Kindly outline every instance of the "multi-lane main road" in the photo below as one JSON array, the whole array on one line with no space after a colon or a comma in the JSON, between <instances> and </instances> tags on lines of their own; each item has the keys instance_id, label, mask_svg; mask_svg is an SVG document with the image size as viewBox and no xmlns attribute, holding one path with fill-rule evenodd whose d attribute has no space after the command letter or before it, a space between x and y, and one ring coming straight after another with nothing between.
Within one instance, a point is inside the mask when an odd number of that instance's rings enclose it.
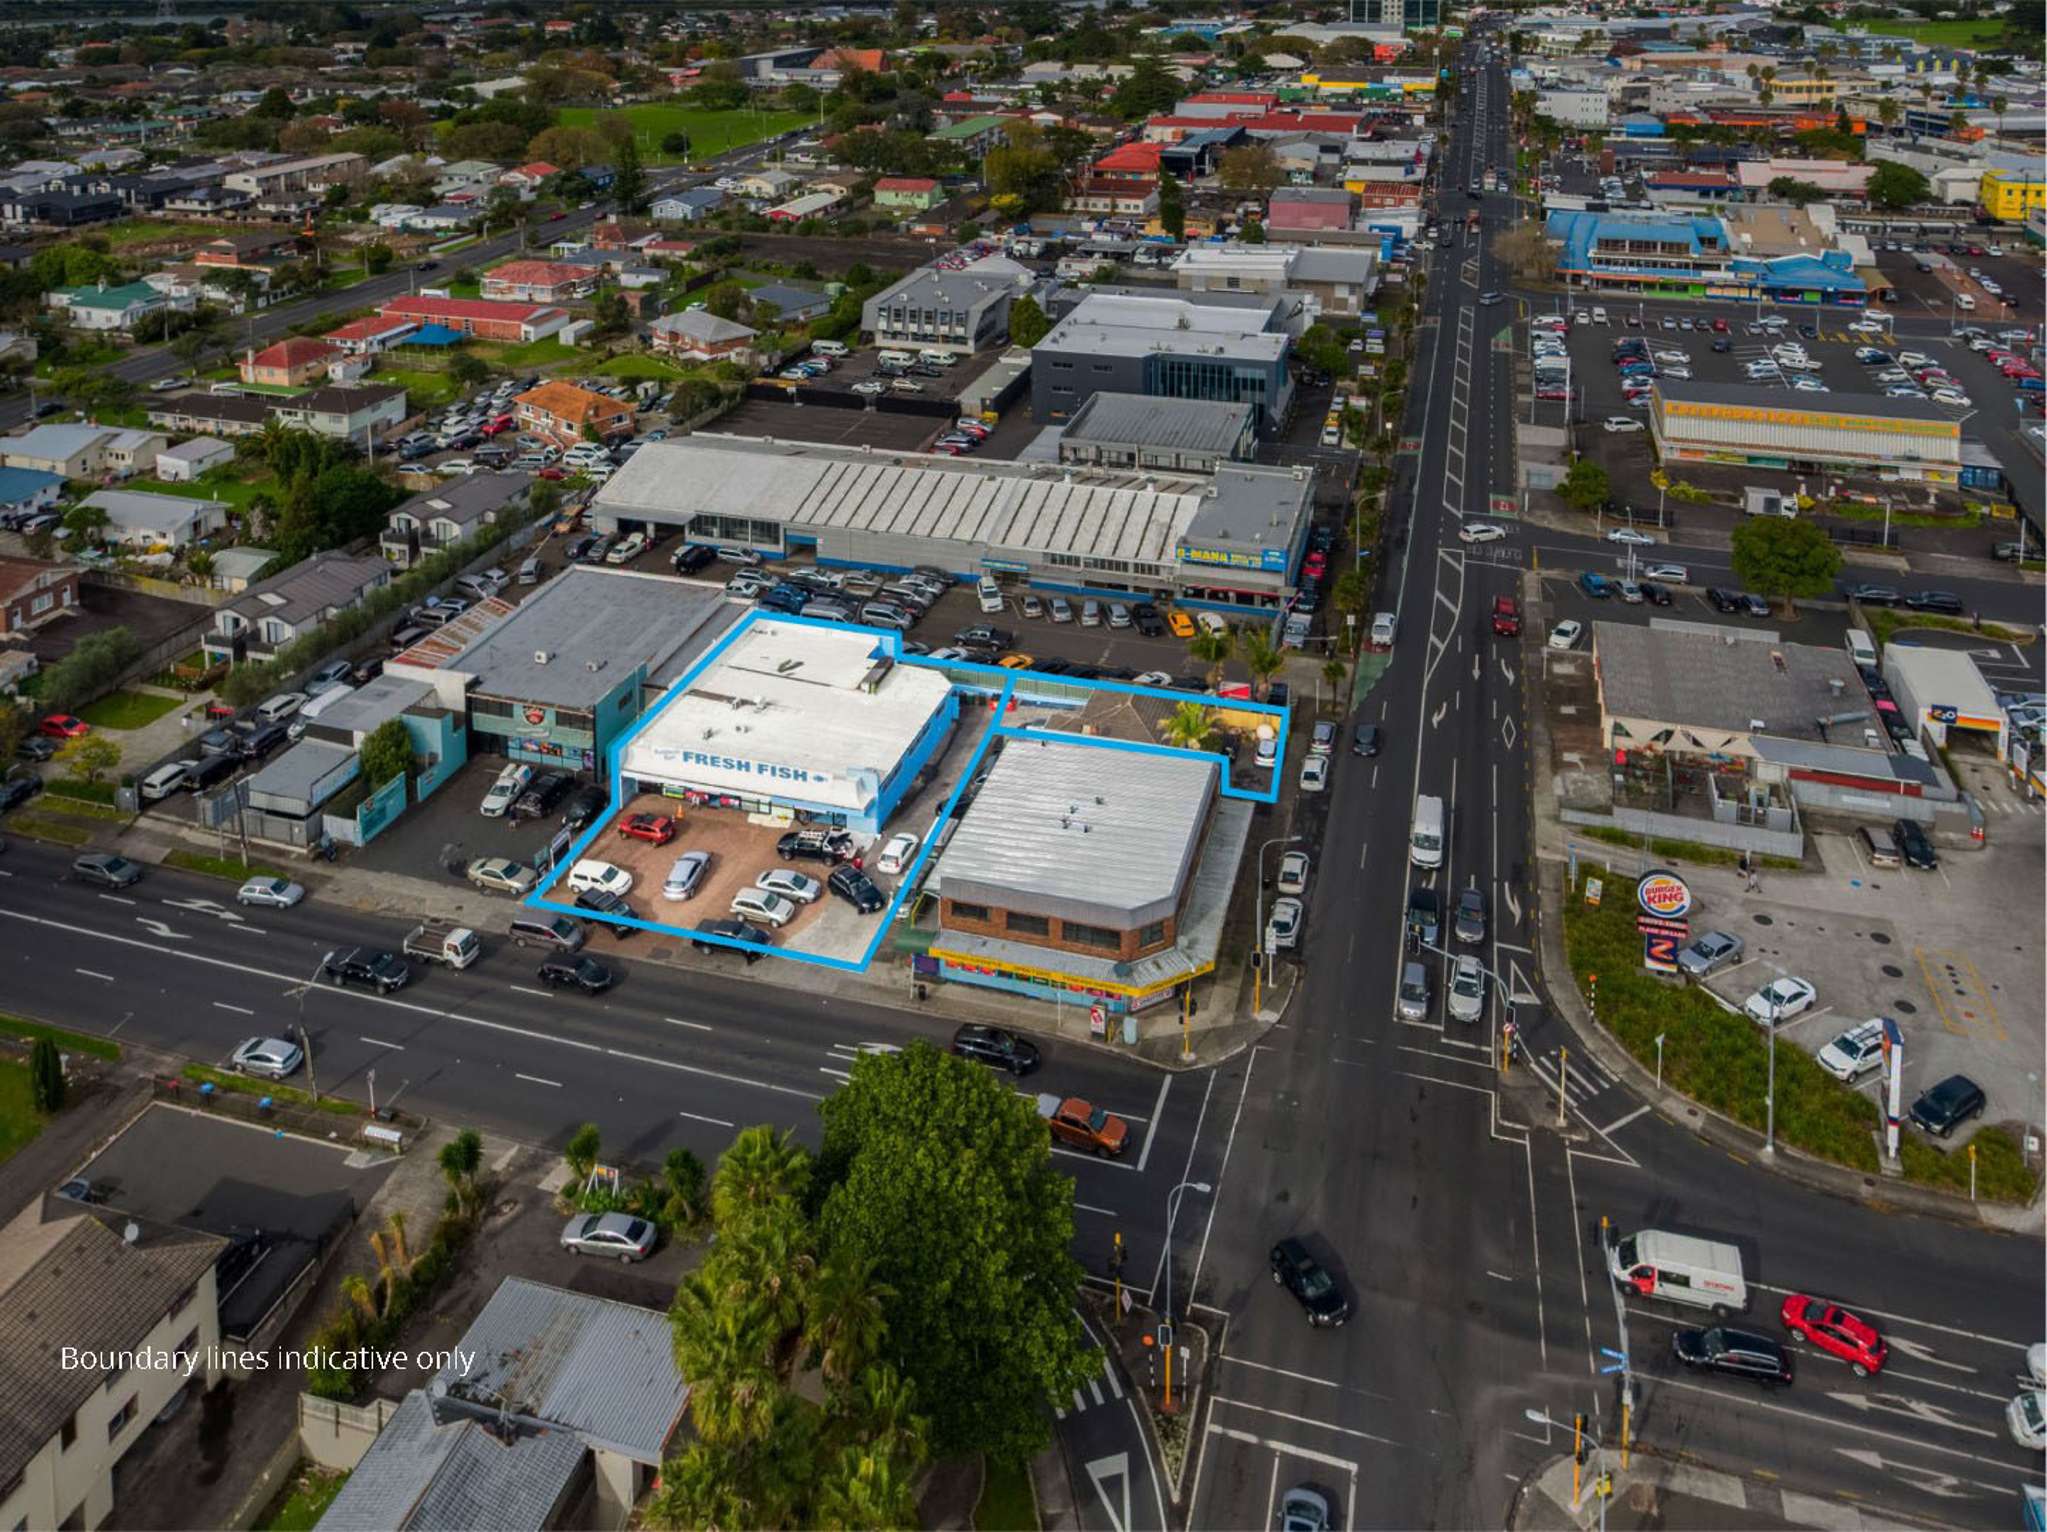
<instances>
[{"instance_id":1,"label":"multi-lane main road","mask_svg":"<svg viewBox=\"0 0 2047 1532\"><path fill-rule=\"evenodd\" d=\"M1301 981L1279 1030L1223 1076L1229 1129L1215 1197L1184 1197L1175 1236L1179 1298L1228 1335L1196 1449L1192 1527L1258 1525L1292 1483L1325 1489L1347 1526L1499 1525L1524 1475L1563 1448L1527 1411L1561 1420L1583 1410L1611 1438L1617 1391L1600 1367L1624 1344L1596 1240L1601 1214L1623 1229L1663 1225L1735 1240L1748 1254L1757 1323L1770 1331L1784 1290L1809 1290L1858 1304L1885 1324L1898 1359L1877 1382L1808 1358L1797 1388L1770 1399L1671 1372L1672 1311L1633 1305L1626 1340L1639 1381L1638 1438L1651 1449L1798 1495L1933 1524L2009 1525L2031 1460L2004 1433L2002 1409L2042 1325L2039 1243L1842 1203L1739 1163L1647 1111L1624 1085L1573 1066L1568 1141L1528 1099L1496 1095L1492 1051L1509 1011L1523 1028L1538 1077L1553 1083L1564 1034L1535 1001L1526 759L1518 652L1488 635L1491 598L1514 591L1532 528L1468 560L1453 535L1462 517L1512 514L1511 354L1492 349L1513 310L1476 300L1507 283L1487 245L1455 236L1432 274L1407 431L1421 442L1394 494L1407 534L1380 601L1401 614L1394 662L1358 715L1385 728L1388 746L1377 760L1339 759L1332 792L1285 832L1320 835ZM1483 958L1496 980L1486 1022L1469 1028L1441 1018L1446 961L1427 953L1436 1004L1427 1025L1394 1019L1405 894L1412 882L1483 891L1492 916ZM1504 70L1477 70L1441 180L1449 214L1488 167L1511 167ZM1341 1330L1315 1330L1266 1275L1266 1247L1287 1234L1301 1236L1353 1292L1357 1311ZM1440 872L1416 873L1405 853L1415 793L1442 795L1450 806L1450 851ZM1541 533L1556 555L1604 561L1597 543ZM1490 194L1481 205L1488 235L1514 217L1510 197Z\"/></svg>"}]
</instances>

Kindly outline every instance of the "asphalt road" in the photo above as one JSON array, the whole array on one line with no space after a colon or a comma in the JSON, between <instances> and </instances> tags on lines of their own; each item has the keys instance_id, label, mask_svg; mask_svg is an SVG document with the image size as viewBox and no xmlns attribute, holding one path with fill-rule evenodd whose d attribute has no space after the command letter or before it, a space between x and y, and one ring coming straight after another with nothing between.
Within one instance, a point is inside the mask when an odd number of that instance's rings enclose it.
<instances>
[{"instance_id":1,"label":"asphalt road","mask_svg":"<svg viewBox=\"0 0 2047 1532\"><path fill-rule=\"evenodd\" d=\"M1732 1239L1747 1251L1753 1324L1771 1334L1784 1290L1812 1291L1862 1307L1887 1330L1898 1359L1878 1381L1806 1356L1798 1387L1770 1398L1671 1371L1668 1333L1688 1315L1642 1304L1627 1319L1641 1405L1633 1429L1648 1447L1899 1519L1963 1525L2010 1525L2022 1480L2039 1465L2006 1436L2001 1411L2040 1323L2040 1245L1928 1219L1882 1214L1812 1193L1736 1160L1649 1113L1626 1087L1574 1062L1563 1083L1577 1144L1551 1131L1559 1051L1571 1038L1533 1002L1525 756L1515 654L1495 647L1480 623L1527 553L1604 568L1612 554L1591 540L1522 533L1466 562L1452 533L1460 516L1493 515L1512 480L1504 419L1511 357L1488 349L1507 309L1474 301L1505 278L1459 234L1437 258L1406 435L1422 440L1395 490L1408 535L1379 600L1402 614L1395 658L1361 715L1386 727L1388 750L1374 761L1339 758L1331 792L1274 835L1306 832L1320 841L1303 964L1282 1025L1217 1091L1231 1118L1218 1197L1183 1202L1176 1238L1180 1301L1228 1335L1198 1447L1192 1527L1268 1525L1280 1492L1302 1481L1326 1490L1343 1526L1499 1525L1522 1476L1568 1445L1526 1418L1587 1412L1610 1439L1617 1430L1615 1381L1599 1370L1624 1343L1597 1239L1601 1214L1623 1230L1660 1225ZM1487 892L1492 921L1481 955L1495 979L1486 1023L1469 1028L1442 1019L1443 956L1427 953L1435 1000L1427 1025L1395 1020L1392 1003L1402 952L1401 905L1410 880ZM1289 1296L1266 1281L1266 1248L1282 1234L1300 1235L1354 1295L1355 1313L1340 1330L1311 1330ZM1505 77L1493 66L1462 115L1443 181L1446 224L1482 166L1507 164ZM1406 863L1410 803L1418 790L1450 802L1451 847L1443 870L1425 878ZM1536 1065L1502 1092L1491 1064L1504 984ZM1484 199L1488 227L1513 216L1507 197ZM1207 1180L1204 1142L1188 1173ZM1672 553L1708 565L1706 549Z\"/></svg>"}]
</instances>

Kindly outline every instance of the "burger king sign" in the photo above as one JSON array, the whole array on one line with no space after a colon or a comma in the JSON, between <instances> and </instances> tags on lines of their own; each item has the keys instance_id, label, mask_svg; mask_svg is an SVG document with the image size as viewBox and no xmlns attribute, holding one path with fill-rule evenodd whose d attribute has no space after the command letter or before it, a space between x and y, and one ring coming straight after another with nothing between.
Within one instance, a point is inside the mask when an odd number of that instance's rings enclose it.
<instances>
[{"instance_id":1,"label":"burger king sign","mask_svg":"<svg viewBox=\"0 0 2047 1532\"><path fill-rule=\"evenodd\" d=\"M1637 888L1638 905L1643 914L1660 920L1681 921L1687 916L1693 905L1693 898L1685 881L1666 869L1648 872L1639 882Z\"/></svg>"}]
</instances>

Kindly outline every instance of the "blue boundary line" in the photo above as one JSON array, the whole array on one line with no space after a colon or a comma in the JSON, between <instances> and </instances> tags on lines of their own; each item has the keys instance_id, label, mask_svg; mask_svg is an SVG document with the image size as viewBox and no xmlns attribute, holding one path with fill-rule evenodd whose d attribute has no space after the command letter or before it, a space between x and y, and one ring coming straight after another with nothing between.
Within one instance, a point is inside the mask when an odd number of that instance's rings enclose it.
<instances>
[{"instance_id":1,"label":"blue boundary line","mask_svg":"<svg viewBox=\"0 0 2047 1532\"><path fill-rule=\"evenodd\" d=\"M519 903L582 920L680 937L691 941L805 963L841 972L864 973L871 967L910 890L916 887L938 839L936 830L952 817L960 795L972 780L996 737L1016 737L1153 755L1216 758L1222 769L1222 795L1273 804L1279 797L1278 766L1268 789L1255 791L1233 785L1231 760L1217 752L1010 726L1004 722L1021 680L1038 672L966 661L932 661L926 656L903 654L900 633L836 621L754 610L750 610L649 707L620 738L607 747L607 773L613 810L595 821L553 865L557 878L616 822L622 797L623 759L628 745L756 623L766 621L871 637L899 663L942 671L984 672L992 684L982 694L995 698L991 719L947 800L921 838L918 855L899 881L889 905L880 913L874 937L857 961L724 936L666 922L606 914L547 898L537 889ZM1277 727L1277 760L1283 763L1291 725L1289 711L1272 704L1119 682L1046 675L1042 679L1054 684L1183 702L1196 701L1213 710L1261 712L1274 717Z\"/></svg>"}]
</instances>

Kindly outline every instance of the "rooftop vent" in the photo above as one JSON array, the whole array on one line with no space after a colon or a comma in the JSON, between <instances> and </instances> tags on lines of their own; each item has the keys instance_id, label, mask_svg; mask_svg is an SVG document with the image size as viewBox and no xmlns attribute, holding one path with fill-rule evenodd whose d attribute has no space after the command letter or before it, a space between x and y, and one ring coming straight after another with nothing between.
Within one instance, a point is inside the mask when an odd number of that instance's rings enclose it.
<instances>
[{"instance_id":1,"label":"rooftop vent","mask_svg":"<svg viewBox=\"0 0 2047 1532\"><path fill-rule=\"evenodd\" d=\"M549 663L552 657L551 652L544 649L534 651L533 658L535 665L545 665Z\"/></svg>"}]
</instances>

